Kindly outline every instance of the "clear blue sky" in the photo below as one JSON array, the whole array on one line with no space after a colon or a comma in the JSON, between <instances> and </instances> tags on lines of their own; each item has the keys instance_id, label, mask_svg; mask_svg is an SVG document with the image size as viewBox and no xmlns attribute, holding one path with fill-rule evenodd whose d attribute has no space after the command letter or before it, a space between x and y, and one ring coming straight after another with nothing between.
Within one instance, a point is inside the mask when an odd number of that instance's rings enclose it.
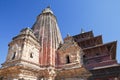
<instances>
[{"instance_id":1,"label":"clear blue sky","mask_svg":"<svg viewBox=\"0 0 120 80\"><path fill-rule=\"evenodd\" d=\"M53 11L57 18L58 24L62 34L63 38L65 37L68 32L71 35L75 35L80 33L82 27L85 31L88 31L93 30L95 36L100 35L102 34L104 43L116 40L118 41L117 48L117 59L119 63L120 61L120 18L120 0L0 0L0 64L4 62L7 55L8 49L8 43L11 41L12 37L16 36L22 28L29 27L31 27L34 23L36 19L37 15L39 15L43 9L50 5Z\"/></svg>"}]
</instances>

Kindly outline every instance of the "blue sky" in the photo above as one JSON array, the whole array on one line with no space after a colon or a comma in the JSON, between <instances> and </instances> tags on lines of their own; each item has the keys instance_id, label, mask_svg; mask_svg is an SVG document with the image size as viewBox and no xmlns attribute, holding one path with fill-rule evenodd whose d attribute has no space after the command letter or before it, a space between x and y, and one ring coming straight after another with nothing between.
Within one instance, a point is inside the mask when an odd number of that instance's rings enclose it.
<instances>
[{"instance_id":1,"label":"blue sky","mask_svg":"<svg viewBox=\"0 0 120 80\"><path fill-rule=\"evenodd\" d=\"M36 19L37 15L39 15L43 9L50 5L53 11L57 18L58 24L62 34L63 38L65 37L68 32L71 35L75 35L80 33L82 27L85 31L88 31L93 30L95 36L100 35L102 35L104 43L105 43L117 40L118 41L117 46L117 59L119 63L120 61L120 36L120 0L0 0L0 64L4 62L7 55L8 49L8 44L12 39L12 37L17 36L15 35L19 34L20 30L26 27L32 27Z\"/></svg>"}]
</instances>

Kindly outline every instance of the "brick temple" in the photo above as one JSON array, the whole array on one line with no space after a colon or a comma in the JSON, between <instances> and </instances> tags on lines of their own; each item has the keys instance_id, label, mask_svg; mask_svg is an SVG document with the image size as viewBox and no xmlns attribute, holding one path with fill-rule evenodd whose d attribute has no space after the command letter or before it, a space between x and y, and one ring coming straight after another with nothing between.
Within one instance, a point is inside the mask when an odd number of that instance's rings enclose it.
<instances>
[{"instance_id":1,"label":"brick temple","mask_svg":"<svg viewBox=\"0 0 120 80\"><path fill-rule=\"evenodd\" d=\"M9 46L8 53L6 60L2 65L0 69L0 80L120 80L120 65L117 63L116 56L117 41L113 41L108 43L103 43L102 35L94 36L93 31L84 32L82 29L80 34L75 35L71 36L72 35L67 35L63 41L57 22L56 17L50 7L47 7L42 11L40 15L38 15L36 20L32 28L26 28L22 29L18 35L12 38L12 41L7 45Z\"/></svg>"}]
</instances>

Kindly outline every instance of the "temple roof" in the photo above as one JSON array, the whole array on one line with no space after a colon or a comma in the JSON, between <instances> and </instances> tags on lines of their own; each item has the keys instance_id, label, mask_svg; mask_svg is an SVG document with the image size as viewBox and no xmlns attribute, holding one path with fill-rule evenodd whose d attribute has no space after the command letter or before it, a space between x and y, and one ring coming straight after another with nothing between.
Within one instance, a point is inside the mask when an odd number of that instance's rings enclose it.
<instances>
[{"instance_id":1,"label":"temple roof","mask_svg":"<svg viewBox=\"0 0 120 80\"><path fill-rule=\"evenodd\" d=\"M113 64L111 65L103 66L92 68L95 70L96 69L100 69L113 67L120 66L120 64Z\"/></svg>"},{"instance_id":2,"label":"temple roof","mask_svg":"<svg viewBox=\"0 0 120 80\"><path fill-rule=\"evenodd\" d=\"M95 48L103 46L115 44L115 47L117 42L118 41L112 41L114 42L104 43L106 44L101 44L94 46L82 49L85 50Z\"/></svg>"},{"instance_id":3,"label":"temple roof","mask_svg":"<svg viewBox=\"0 0 120 80\"><path fill-rule=\"evenodd\" d=\"M21 37L22 36L28 35L35 39L37 42L38 40L35 36L31 28L27 27L27 28L22 29L18 35L14 37L13 36L13 40Z\"/></svg>"},{"instance_id":4,"label":"temple roof","mask_svg":"<svg viewBox=\"0 0 120 80\"><path fill-rule=\"evenodd\" d=\"M92 47L84 48L83 51L90 50L96 48L98 48L104 46L111 46L110 50L111 54L111 57L114 59L116 59L116 51L117 41L113 41L113 42L106 43L104 44L100 44Z\"/></svg>"},{"instance_id":5,"label":"temple roof","mask_svg":"<svg viewBox=\"0 0 120 80\"><path fill-rule=\"evenodd\" d=\"M88 31L88 32L81 33L77 35L72 36L75 38L79 38L77 39L83 38L94 37L94 35L92 31Z\"/></svg>"}]
</instances>

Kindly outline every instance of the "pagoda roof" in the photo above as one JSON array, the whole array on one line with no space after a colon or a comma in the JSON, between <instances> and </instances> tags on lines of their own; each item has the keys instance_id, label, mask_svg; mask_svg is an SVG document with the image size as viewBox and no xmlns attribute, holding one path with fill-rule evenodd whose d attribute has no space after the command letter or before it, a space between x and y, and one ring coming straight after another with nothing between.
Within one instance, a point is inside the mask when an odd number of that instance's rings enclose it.
<instances>
[{"instance_id":1,"label":"pagoda roof","mask_svg":"<svg viewBox=\"0 0 120 80\"><path fill-rule=\"evenodd\" d=\"M99 35L95 37L90 37L85 39L76 41L76 42L80 43L78 42L84 42L85 41L97 39L100 40L101 44L103 43L102 39L102 35Z\"/></svg>"},{"instance_id":2,"label":"pagoda roof","mask_svg":"<svg viewBox=\"0 0 120 80\"><path fill-rule=\"evenodd\" d=\"M83 51L91 49L98 48L104 46L112 46L112 50L110 50L112 54L111 55L114 60L116 57L116 51L117 41L112 41L114 42L104 43L106 44L101 44L94 46L86 48L83 49Z\"/></svg>"},{"instance_id":3,"label":"pagoda roof","mask_svg":"<svg viewBox=\"0 0 120 80\"><path fill-rule=\"evenodd\" d=\"M87 32L81 33L77 35L72 36L75 38L76 38L76 37L89 34L90 36L88 37L94 37L93 31L89 31Z\"/></svg>"},{"instance_id":4,"label":"pagoda roof","mask_svg":"<svg viewBox=\"0 0 120 80\"><path fill-rule=\"evenodd\" d=\"M118 76L120 73L120 64L115 64L111 65L105 66L95 68L90 70L90 72L94 75L91 75L95 78L98 78L102 80L104 79L102 78L105 78L107 76L112 76L110 75L114 76Z\"/></svg>"},{"instance_id":5,"label":"pagoda roof","mask_svg":"<svg viewBox=\"0 0 120 80\"><path fill-rule=\"evenodd\" d=\"M115 67L120 66L120 64L114 64L112 65L102 66L98 67L94 67L93 70L106 68Z\"/></svg>"},{"instance_id":6,"label":"pagoda roof","mask_svg":"<svg viewBox=\"0 0 120 80\"><path fill-rule=\"evenodd\" d=\"M94 46L82 49L85 50L95 48L108 45L115 44L116 46L117 41L112 41L114 42L110 42L103 44L101 44Z\"/></svg>"}]
</instances>

